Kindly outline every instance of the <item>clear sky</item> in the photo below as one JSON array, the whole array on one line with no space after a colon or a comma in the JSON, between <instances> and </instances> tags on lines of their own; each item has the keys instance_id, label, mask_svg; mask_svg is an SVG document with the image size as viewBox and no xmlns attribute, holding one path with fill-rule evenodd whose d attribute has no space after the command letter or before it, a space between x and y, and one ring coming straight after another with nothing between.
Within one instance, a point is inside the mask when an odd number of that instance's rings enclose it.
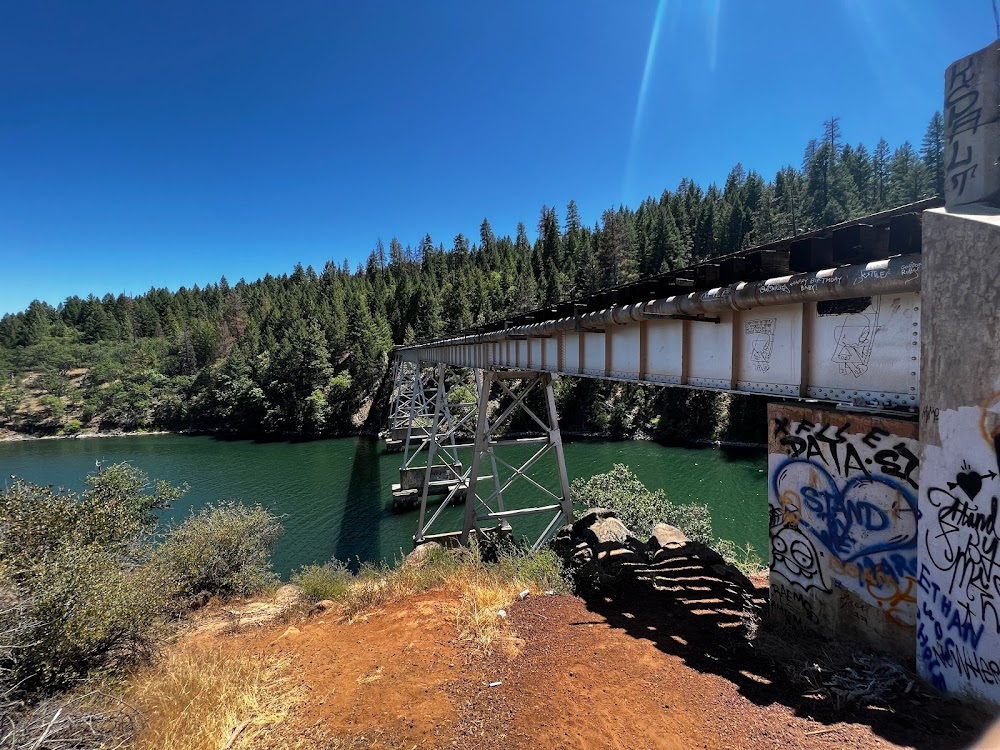
<instances>
[{"instance_id":1,"label":"clear sky","mask_svg":"<svg viewBox=\"0 0 1000 750\"><path fill-rule=\"evenodd\" d=\"M506 0L502 2L334 2L31 0L0 5L0 314L23 309L35 297L57 305L65 296L145 291L290 272L297 261L321 269L328 260L363 262L379 237L416 245L426 232L448 248L459 231L477 241L480 222L488 216L497 234L512 234L522 220L533 238L541 206L576 201L587 224L609 206L634 205L689 176L701 183L722 182L736 161L769 177L784 163L799 164L804 145L831 115L839 115L845 140L919 144L931 114L941 107L945 66L987 44L997 35L990 0L852 0L753 2L746 0Z\"/></svg>"}]
</instances>

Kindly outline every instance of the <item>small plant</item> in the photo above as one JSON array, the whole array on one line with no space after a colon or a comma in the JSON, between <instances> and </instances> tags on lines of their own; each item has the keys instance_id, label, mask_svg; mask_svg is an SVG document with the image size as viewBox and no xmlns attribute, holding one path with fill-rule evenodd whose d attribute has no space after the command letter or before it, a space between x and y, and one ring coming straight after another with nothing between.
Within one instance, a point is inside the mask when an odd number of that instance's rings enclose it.
<instances>
[{"instance_id":1,"label":"small plant","mask_svg":"<svg viewBox=\"0 0 1000 750\"><path fill-rule=\"evenodd\" d=\"M48 416L54 419L59 419L63 417L65 413L65 403L60 397L49 394L38 397L38 402L47 412Z\"/></svg>"},{"instance_id":2,"label":"small plant","mask_svg":"<svg viewBox=\"0 0 1000 750\"><path fill-rule=\"evenodd\" d=\"M571 589L570 579L558 554L548 546L535 551L531 551L512 545L511 549L501 550L496 566L500 577L515 581L529 581L541 591L554 591L560 593L568 593Z\"/></svg>"},{"instance_id":3,"label":"small plant","mask_svg":"<svg viewBox=\"0 0 1000 750\"><path fill-rule=\"evenodd\" d=\"M291 583L300 587L305 597L312 602L327 600L340 601L346 597L355 581L355 577L343 563L335 559L322 565L308 565L301 568L291 576Z\"/></svg>"},{"instance_id":4,"label":"small plant","mask_svg":"<svg viewBox=\"0 0 1000 750\"><path fill-rule=\"evenodd\" d=\"M723 557L726 561L748 577L763 574L767 569L767 564L761 557L753 545L748 542L745 546L738 545L731 540L723 539L716 541L713 546Z\"/></svg>"},{"instance_id":5,"label":"small plant","mask_svg":"<svg viewBox=\"0 0 1000 750\"><path fill-rule=\"evenodd\" d=\"M467 548L451 549L432 547L420 563L403 562L394 568L383 565L363 565L343 599L342 614L350 620L403 597L438 588L457 593L458 601L454 614L459 637L472 642L479 651L489 652L511 634L507 621L497 613L507 607L525 590L535 595L551 590L561 592L569 590L568 578L557 555L547 548L533 552L520 545L508 542L495 545L481 546L475 542Z\"/></svg>"},{"instance_id":6,"label":"small plant","mask_svg":"<svg viewBox=\"0 0 1000 750\"><path fill-rule=\"evenodd\" d=\"M0 496L0 692L15 686L20 695L57 690L95 672L111 671L147 656L165 602L164 589L155 570L148 563L152 511L178 496L184 490L161 483L149 494L146 474L122 463L87 479L88 489L81 495L16 480Z\"/></svg>"},{"instance_id":7,"label":"small plant","mask_svg":"<svg viewBox=\"0 0 1000 750\"><path fill-rule=\"evenodd\" d=\"M124 567L113 553L97 545L66 545L21 572L20 578L27 590L23 617L32 625L22 646L15 651L10 675L22 690L65 688L79 679L97 672L111 671L148 657L156 634L158 618L166 602L164 592L150 566Z\"/></svg>"}]
</instances>

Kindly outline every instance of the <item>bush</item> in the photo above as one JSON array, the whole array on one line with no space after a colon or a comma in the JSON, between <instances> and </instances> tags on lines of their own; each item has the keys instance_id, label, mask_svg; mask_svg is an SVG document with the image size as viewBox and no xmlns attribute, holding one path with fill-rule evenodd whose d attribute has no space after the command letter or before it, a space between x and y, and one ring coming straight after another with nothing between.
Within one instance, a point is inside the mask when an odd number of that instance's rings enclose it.
<instances>
[{"instance_id":1,"label":"bush","mask_svg":"<svg viewBox=\"0 0 1000 750\"><path fill-rule=\"evenodd\" d=\"M55 419L59 419L65 415L65 404L61 397L46 394L38 398L38 403L46 409L47 415Z\"/></svg>"},{"instance_id":2,"label":"bush","mask_svg":"<svg viewBox=\"0 0 1000 750\"><path fill-rule=\"evenodd\" d=\"M534 551L530 551L519 547L501 551L497 563L497 570L502 578L517 581L530 581L543 591L553 590L562 593L570 590L568 574L564 569L561 557L551 547L546 546Z\"/></svg>"},{"instance_id":3,"label":"bush","mask_svg":"<svg viewBox=\"0 0 1000 750\"><path fill-rule=\"evenodd\" d=\"M261 506L244 506L231 501L215 505L208 505L179 525L172 528L155 552L154 561L177 599L188 605L203 595L218 596L247 595L269 588L278 582L278 577L271 569L270 554L283 529L277 518Z\"/></svg>"},{"instance_id":4,"label":"bush","mask_svg":"<svg viewBox=\"0 0 1000 750\"><path fill-rule=\"evenodd\" d=\"M548 547L533 552L520 544L507 543L488 548L473 543L469 547L454 549L432 547L419 564L404 563L392 569L383 564L375 565L364 564L343 599L343 615L350 618L403 597L444 586L459 593L460 603L456 614L460 632L489 631L498 621L495 611L506 606L524 589L537 593L550 590L564 592L570 589L560 558Z\"/></svg>"},{"instance_id":5,"label":"bush","mask_svg":"<svg viewBox=\"0 0 1000 750\"><path fill-rule=\"evenodd\" d=\"M95 671L114 669L144 656L149 651L153 630L165 603L164 589L148 562L150 530L155 521L151 511L178 496L183 490L160 482L150 494L146 475L124 463L87 479L88 488L82 495L16 480L0 497L0 647L0 694L16 685L19 693L48 692ZM5 642L17 633L16 649Z\"/></svg>"},{"instance_id":6,"label":"bush","mask_svg":"<svg viewBox=\"0 0 1000 750\"><path fill-rule=\"evenodd\" d=\"M147 656L166 616L204 592L212 595L249 594L277 582L268 557L282 529L276 518L262 508L227 503L208 507L169 531L161 545L154 546L155 510L169 504L186 490L161 482L151 486L145 473L120 463L86 479L87 489L82 495L16 480L0 496L0 738L30 736L32 718L21 711L21 703L68 687L91 675L114 671Z\"/></svg>"},{"instance_id":7,"label":"bush","mask_svg":"<svg viewBox=\"0 0 1000 750\"><path fill-rule=\"evenodd\" d=\"M346 597L355 578L348 568L341 561L333 560L322 565L312 565L304 566L291 576L291 583L300 587L308 600L314 602L325 600L341 600Z\"/></svg>"},{"instance_id":8,"label":"bush","mask_svg":"<svg viewBox=\"0 0 1000 750\"><path fill-rule=\"evenodd\" d=\"M0 494L0 557L14 574L66 545L77 547L96 545L117 551L129 561L137 562L143 536L152 530L156 523L153 511L167 506L186 491L186 486L175 487L163 481L150 487L147 474L123 462L110 466L101 473L86 478L87 490L80 496L73 492L35 485L16 478L6 491Z\"/></svg>"},{"instance_id":9,"label":"bush","mask_svg":"<svg viewBox=\"0 0 1000 750\"><path fill-rule=\"evenodd\" d=\"M18 614L22 623L28 623L27 647L18 649L9 663L9 675L19 688L28 692L62 688L93 672L113 670L146 657L150 653L157 623L166 601L160 581L149 566L125 567L117 557L101 546L67 544L20 573L29 593L23 600Z\"/></svg>"},{"instance_id":10,"label":"bush","mask_svg":"<svg viewBox=\"0 0 1000 750\"><path fill-rule=\"evenodd\" d=\"M703 504L676 504L669 501L662 490L650 491L626 465L617 463L609 473L595 475L588 480L577 479L572 483L571 492L574 499L590 508L601 507L614 510L624 524L640 537L650 535L654 524L661 522L675 526L694 541L712 544L714 538L708 506Z\"/></svg>"}]
</instances>

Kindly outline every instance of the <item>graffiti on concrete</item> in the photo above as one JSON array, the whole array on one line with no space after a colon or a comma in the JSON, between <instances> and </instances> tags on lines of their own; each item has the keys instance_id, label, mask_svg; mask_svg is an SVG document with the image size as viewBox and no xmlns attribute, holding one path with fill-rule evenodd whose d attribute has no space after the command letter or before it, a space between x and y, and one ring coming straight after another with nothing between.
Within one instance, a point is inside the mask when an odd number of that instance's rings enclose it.
<instances>
[{"instance_id":1,"label":"graffiti on concrete","mask_svg":"<svg viewBox=\"0 0 1000 750\"><path fill-rule=\"evenodd\" d=\"M997 452L1000 433L1000 411L997 397L990 397L981 406L939 411L938 426L943 447L927 445L928 468L919 502L923 517L920 544L920 558L917 663L923 675L942 691L966 689L997 702L1000 698L1000 539L998 532L998 500L1000 493Z\"/></svg>"},{"instance_id":2,"label":"graffiti on concrete","mask_svg":"<svg viewBox=\"0 0 1000 750\"><path fill-rule=\"evenodd\" d=\"M896 436L878 426L852 431L851 422L843 418L830 422L792 421L778 418L773 425L772 442L784 450L784 454L771 454L769 461L770 532L772 572L800 590L831 593L836 589L849 590L891 624L912 627L916 624L917 561L917 494L920 466L916 441Z\"/></svg>"},{"instance_id":3,"label":"graffiti on concrete","mask_svg":"<svg viewBox=\"0 0 1000 750\"><path fill-rule=\"evenodd\" d=\"M975 138L983 112L981 93L977 86L977 56L973 55L951 66L946 74L945 117L945 134L948 141L945 156L946 191L949 197L964 198L965 191L975 179L982 154L976 152L981 143ZM971 195L973 200L980 195Z\"/></svg>"}]
</instances>

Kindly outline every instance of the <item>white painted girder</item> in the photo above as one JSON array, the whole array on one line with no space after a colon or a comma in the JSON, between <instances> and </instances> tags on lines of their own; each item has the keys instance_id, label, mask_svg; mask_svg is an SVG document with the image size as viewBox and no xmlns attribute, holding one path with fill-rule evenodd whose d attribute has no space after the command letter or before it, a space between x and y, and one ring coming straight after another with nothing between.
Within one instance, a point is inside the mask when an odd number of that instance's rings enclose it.
<instances>
[{"instance_id":1,"label":"white painted girder","mask_svg":"<svg viewBox=\"0 0 1000 750\"><path fill-rule=\"evenodd\" d=\"M465 367L516 369L635 382L656 383L735 392L762 393L846 403L860 399L869 404L915 407L919 404L919 291L874 295L868 307L852 312L819 315L816 301L718 312L718 322L664 318L629 320L621 324L609 324L598 330L560 331L547 336L507 337L495 341L453 340L397 350L397 356L410 361L438 362Z\"/></svg>"}]
</instances>

